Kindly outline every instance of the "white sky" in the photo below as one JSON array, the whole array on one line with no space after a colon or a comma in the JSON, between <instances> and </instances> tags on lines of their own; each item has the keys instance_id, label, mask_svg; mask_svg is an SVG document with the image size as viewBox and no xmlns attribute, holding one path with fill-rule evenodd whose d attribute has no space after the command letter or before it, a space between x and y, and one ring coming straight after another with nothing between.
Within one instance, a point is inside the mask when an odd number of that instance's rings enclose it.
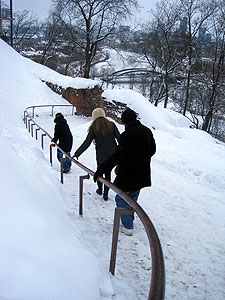
<instances>
[{"instance_id":1,"label":"white sky","mask_svg":"<svg viewBox=\"0 0 225 300\"><path fill-rule=\"evenodd\" d=\"M48 16L48 12L50 8L51 4L51 0L13 0L13 10L16 11L21 11L25 9L32 11L34 14L42 18L46 18ZM158 0L138 0L138 2L140 6L140 12L138 13L138 17L147 20L149 12L154 6L157 1ZM5 4L9 4L9 0L5 0Z\"/></svg>"}]
</instances>

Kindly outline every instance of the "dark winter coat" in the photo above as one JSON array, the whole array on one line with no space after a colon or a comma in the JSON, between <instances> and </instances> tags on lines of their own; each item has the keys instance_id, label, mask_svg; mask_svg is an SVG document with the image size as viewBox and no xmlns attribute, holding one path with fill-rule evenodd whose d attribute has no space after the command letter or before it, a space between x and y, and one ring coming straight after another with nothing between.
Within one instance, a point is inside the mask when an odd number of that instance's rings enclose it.
<instances>
[{"instance_id":1,"label":"dark winter coat","mask_svg":"<svg viewBox=\"0 0 225 300\"><path fill-rule=\"evenodd\" d=\"M140 123L141 122L136 120L126 125L125 130L121 135L119 145L117 149L113 155L106 161L97 168L96 175L100 176L107 171L118 165L117 170L117 175L115 179L114 184L125 192L138 190L144 187L151 186L151 171L150 167L151 157L155 154L156 150L156 146L154 138L152 133L150 129Z\"/></svg>"},{"instance_id":2,"label":"dark winter coat","mask_svg":"<svg viewBox=\"0 0 225 300\"><path fill-rule=\"evenodd\" d=\"M93 140L94 140L96 149L96 159L98 164L102 163L103 162L111 156L115 151L117 147L117 145L116 141L119 142L120 136L120 134L116 126L112 121L113 129L112 131L108 131L104 136L101 134L96 134L95 135L93 126L91 126L88 134L85 140L82 144L76 151L74 155L75 157L79 157L90 145Z\"/></svg>"},{"instance_id":3,"label":"dark winter coat","mask_svg":"<svg viewBox=\"0 0 225 300\"><path fill-rule=\"evenodd\" d=\"M57 141L59 141L58 146L65 152L70 152L72 148L73 138L69 127L66 120L67 119L61 118L56 118L54 122L56 123L55 127L54 136L52 140L52 142L57 143Z\"/></svg>"}]
</instances>

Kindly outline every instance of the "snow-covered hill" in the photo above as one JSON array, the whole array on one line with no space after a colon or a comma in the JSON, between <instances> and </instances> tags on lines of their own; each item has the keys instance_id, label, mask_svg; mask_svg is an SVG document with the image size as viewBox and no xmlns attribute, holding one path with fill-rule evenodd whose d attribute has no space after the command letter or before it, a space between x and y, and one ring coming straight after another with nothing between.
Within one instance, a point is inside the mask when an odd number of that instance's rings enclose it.
<instances>
[{"instance_id":1,"label":"snow-covered hill","mask_svg":"<svg viewBox=\"0 0 225 300\"><path fill-rule=\"evenodd\" d=\"M23 123L23 111L27 106L45 104L68 104L65 100L51 91L41 80L49 80L64 86L86 87L96 85L94 81L82 79L71 79L22 57L0 39L0 147L0 180L1 184L0 237L0 299L45 300L71 299L84 300L107 299L122 300L135 299L142 300L147 299L151 270L147 240L143 227L137 217L135 221L135 232L133 237L120 235L119 240L116 274L112 279L108 274L114 207L114 193L110 191L108 203L95 193L96 186L92 180L85 181L84 201L84 216L81 220L78 216L78 176L84 172L74 166L71 172L65 175L65 181L62 186L59 181L59 164L54 156L53 168L49 165L47 152L49 141L45 140L45 151L41 150L39 141L31 138ZM166 271L166 300L194 299L223 300L225 296L224 268L225 262L225 149L224 145L202 131L189 128L189 121L182 116L172 111L154 107L139 93L124 89L118 90L105 90L104 95L108 101L115 100L126 103L139 113L140 121L152 129L157 145L157 152L152 161L152 174L153 186L142 190L139 202L153 221L161 241L164 254ZM71 115L63 109L74 136L74 152L86 136L91 119ZM78 159L93 171L96 167L94 144ZM54 126L52 117L39 109L37 121L52 134ZM123 126L117 124L120 131L123 132Z\"/></svg>"}]
</instances>

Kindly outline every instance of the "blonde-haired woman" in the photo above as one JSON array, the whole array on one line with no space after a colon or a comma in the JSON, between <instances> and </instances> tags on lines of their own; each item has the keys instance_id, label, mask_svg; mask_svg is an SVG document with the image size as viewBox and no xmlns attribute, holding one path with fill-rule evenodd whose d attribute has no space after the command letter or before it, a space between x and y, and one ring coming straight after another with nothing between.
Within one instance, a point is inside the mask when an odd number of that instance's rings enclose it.
<instances>
[{"instance_id":1,"label":"blonde-haired woman","mask_svg":"<svg viewBox=\"0 0 225 300\"><path fill-rule=\"evenodd\" d=\"M120 138L120 134L115 124L107 119L104 110L101 108L95 108L92 113L92 117L93 121L88 130L88 134L85 140L79 148L75 152L74 156L77 158L88 148L94 139L96 149L96 153L97 167L112 155L116 149ZM98 188L96 191L99 195L103 195L104 200L108 200L108 194L109 188L104 185L104 192L101 181L97 181ZM106 180L111 180L111 170L103 174Z\"/></svg>"}]
</instances>

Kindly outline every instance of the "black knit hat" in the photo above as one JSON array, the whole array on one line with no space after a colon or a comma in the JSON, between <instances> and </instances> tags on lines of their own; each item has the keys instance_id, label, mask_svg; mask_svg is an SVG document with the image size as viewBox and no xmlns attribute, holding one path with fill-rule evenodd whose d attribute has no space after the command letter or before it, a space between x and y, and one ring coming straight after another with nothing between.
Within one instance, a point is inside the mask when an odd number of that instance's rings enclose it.
<instances>
[{"instance_id":1,"label":"black knit hat","mask_svg":"<svg viewBox=\"0 0 225 300\"><path fill-rule=\"evenodd\" d=\"M55 123L59 120L64 119L64 117L62 113L56 113L54 121Z\"/></svg>"},{"instance_id":2,"label":"black knit hat","mask_svg":"<svg viewBox=\"0 0 225 300\"><path fill-rule=\"evenodd\" d=\"M122 114L121 116L121 120L123 124L127 124L131 122L136 120L137 116L137 115L134 111L130 109L126 109Z\"/></svg>"}]
</instances>

